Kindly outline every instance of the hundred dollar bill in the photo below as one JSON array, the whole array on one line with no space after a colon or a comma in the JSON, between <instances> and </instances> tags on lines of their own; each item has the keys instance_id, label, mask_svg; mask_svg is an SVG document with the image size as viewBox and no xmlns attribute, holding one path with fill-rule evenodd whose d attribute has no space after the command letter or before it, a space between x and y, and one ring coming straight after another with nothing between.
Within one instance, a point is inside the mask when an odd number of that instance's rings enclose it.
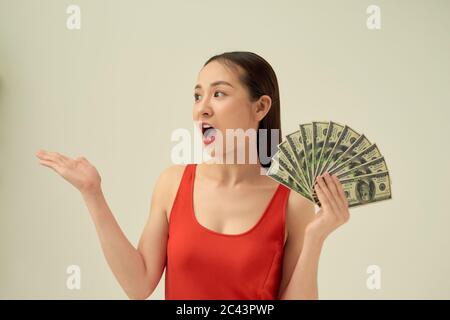
<instances>
[{"instance_id":1,"label":"hundred dollar bill","mask_svg":"<svg viewBox=\"0 0 450 320\"><path fill-rule=\"evenodd\" d=\"M363 134L340 156L337 160L333 166L328 167L328 171L330 172L335 168L360 153L367 148L373 144L367 139L367 137Z\"/></svg>"},{"instance_id":2,"label":"hundred dollar bill","mask_svg":"<svg viewBox=\"0 0 450 320\"><path fill-rule=\"evenodd\" d=\"M340 164L330 171L331 174L338 174L349 170L356 166L358 166L369 161L373 160L382 156L376 144L372 144L372 145L364 150L360 153L355 155L355 156Z\"/></svg>"},{"instance_id":3,"label":"hundred dollar bill","mask_svg":"<svg viewBox=\"0 0 450 320\"><path fill-rule=\"evenodd\" d=\"M277 161L275 155L272 159L272 162L266 174L273 179L279 183L298 193L308 199L314 202L314 200L308 193L304 192L298 183L297 184L293 178L281 167Z\"/></svg>"},{"instance_id":4,"label":"hundred dollar bill","mask_svg":"<svg viewBox=\"0 0 450 320\"><path fill-rule=\"evenodd\" d=\"M330 124L330 122L323 122L313 121L312 123L313 137L313 146L312 148L314 161L313 174L314 178L317 174L319 162L323 149L325 141Z\"/></svg>"},{"instance_id":5,"label":"hundred dollar bill","mask_svg":"<svg viewBox=\"0 0 450 320\"><path fill-rule=\"evenodd\" d=\"M299 175L298 172L294 166L285 155L283 152L278 151L275 158L278 163L291 177L299 186L303 191L309 194L310 193L308 187L303 181Z\"/></svg>"},{"instance_id":6,"label":"hundred dollar bill","mask_svg":"<svg viewBox=\"0 0 450 320\"><path fill-rule=\"evenodd\" d=\"M311 186L313 186L314 182L314 176L313 172L314 164L314 156L313 158L314 151L312 150L313 146L312 137L312 126L311 122L306 124L301 124L299 127L303 146L305 151L306 159L307 169L309 176L310 187Z\"/></svg>"},{"instance_id":7,"label":"hundred dollar bill","mask_svg":"<svg viewBox=\"0 0 450 320\"><path fill-rule=\"evenodd\" d=\"M322 173L326 171L331 167L338 161L340 157L347 149L351 147L361 135L348 126L346 124L339 138L325 163L322 170Z\"/></svg>"},{"instance_id":8,"label":"hundred dollar bill","mask_svg":"<svg viewBox=\"0 0 450 320\"><path fill-rule=\"evenodd\" d=\"M300 173L304 178L305 182L307 182L307 184L311 189L308 167L306 160L305 150L304 149L302 140L300 130L298 130L286 136L286 140L294 154L296 161L301 172Z\"/></svg>"},{"instance_id":9,"label":"hundred dollar bill","mask_svg":"<svg viewBox=\"0 0 450 320\"><path fill-rule=\"evenodd\" d=\"M374 202L390 199L392 198L391 191L391 186L389 173L387 171L370 174L358 176L359 177L340 180L342 184L348 203L349 207L353 207Z\"/></svg>"},{"instance_id":10,"label":"hundred dollar bill","mask_svg":"<svg viewBox=\"0 0 450 320\"><path fill-rule=\"evenodd\" d=\"M322 174L323 167L330 154L344 129L344 125L331 121L330 120L330 125L327 131L327 135L325 139L324 146L321 153L317 166L317 171L315 176L318 176Z\"/></svg>"},{"instance_id":11,"label":"hundred dollar bill","mask_svg":"<svg viewBox=\"0 0 450 320\"><path fill-rule=\"evenodd\" d=\"M308 178L304 176L303 172L297 159L294 151L289 144L287 140L282 141L278 146L278 150L286 157L288 161L294 168L294 172L296 173L297 177L297 182L304 185L307 189L309 186ZM304 158L303 161L304 163Z\"/></svg>"},{"instance_id":12,"label":"hundred dollar bill","mask_svg":"<svg viewBox=\"0 0 450 320\"><path fill-rule=\"evenodd\" d=\"M351 169L347 171L343 171L342 173L338 174L337 175L338 179L346 179L353 178L358 176L365 175L373 173L388 171L387 165L383 156L379 158L375 159L362 164Z\"/></svg>"}]
</instances>

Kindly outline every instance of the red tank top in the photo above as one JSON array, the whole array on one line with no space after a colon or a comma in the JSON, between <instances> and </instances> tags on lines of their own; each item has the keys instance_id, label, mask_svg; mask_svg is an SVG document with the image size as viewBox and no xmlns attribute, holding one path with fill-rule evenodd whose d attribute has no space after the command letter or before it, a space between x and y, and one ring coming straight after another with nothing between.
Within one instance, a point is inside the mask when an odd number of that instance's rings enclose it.
<instances>
[{"instance_id":1,"label":"red tank top","mask_svg":"<svg viewBox=\"0 0 450 320\"><path fill-rule=\"evenodd\" d=\"M187 299L242 300L277 299L281 276L284 251L285 221L285 209L290 189L280 183L262 215L254 226L246 232L238 234L225 234L213 231L201 225L196 218L193 208L193 185L196 169L196 164L188 164L185 168L172 208L169 219L169 235L168 239L165 281L165 299L172 300Z\"/></svg>"}]
</instances>

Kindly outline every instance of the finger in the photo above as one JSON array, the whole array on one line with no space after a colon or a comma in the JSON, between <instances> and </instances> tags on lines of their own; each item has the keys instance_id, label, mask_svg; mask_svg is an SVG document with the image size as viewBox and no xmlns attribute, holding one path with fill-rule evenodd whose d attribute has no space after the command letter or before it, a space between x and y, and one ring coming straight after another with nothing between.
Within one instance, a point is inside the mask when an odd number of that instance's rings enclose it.
<instances>
[{"instance_id":1,"label":"finger","mask_svg":"<svg viewBox=\"0 0 450 320\"><path fill-rule=\"evenodd\" d=\"M338 193L337 187L335 182L332 178L328 172L327 171L324 175L324 178L332 196L338 207L341 212L344 208L344 207L341 201L342 201Z\"/></svg>"},{"instance_id":2,"label":"finger","mask_svg":"<svg viewBox=\"0 0 450 320\"><path fill-rule=\"evenodd\" d=\"M71 158L63 154L58 153L58 154L63 160L68 161L73 160Z\"/></svg>"},{"instance_id":3,"label":"finger","mask_svg":"<svg viewBox=\"0 0 450 320\"><path fill-rule=\"evenodd\" d=\"M340 197L344 207L343 212L343 216L345 220L348 220L349 218L349 207L347 198L345 195L345 194L342 183L341 183L336 175L334 175L333 178L336 184L338 191Z\"/></svg>"},{"instance_id":4,"label":"finger","mask_svg":"<svg viewBox=\"0 0 450 320\"><path fill-rule=\"evenodd\" d=\"M50 152L52 151L48 152L49 154L55 158L62 159L67 159L67 157L60 153L55 151L56 152Z\"/></svg>"},{"instance_id":5,"label":"finger","mask_svg":"<svg viewBox=\"0 0 450 320\"><path fill-rule=\"evenodd\" d=\"M344 203L343 203L338 191L338 186L336 185L341 183L340 182L333 179L329 173L325 173L325 179L329 187L337 206L339 207L339 210L335 212L337 217L340 219L345 220L343 221L347 220L348 212L347 208L345 208Z\"/></svg>"},{"instance_id":6,"label":"finger","mask_svg":"<svg viewBox=\"0 0 450 320\"><path fill-rule=\"evenodd\" d=\"M58 164L53 161L47 160L40 160L39 163L44 166L48 167L52 169L59 174L59 172L60 168Z\"/></svg>"},{"instance_id":7,"label":"finger","mask_svg":"<svg viewBox=\"0 0 450 320\"><path fill-rule=\"evenodd\" d=\"M322 181L321 187L322 191L327 195L328 201L333 210L332 211L333 214L337 217L339 214L340 207L339 206L336 202L335 198L330 189L329 183L327 183L325 178L325 174L323 174L321 178L321 183Z\"/></svg>"},{"instance_id":8,"label":"finger","mask_svg":"<svg viewBox=\"0 0 450 320\"><path fill-rule=\"evenodd\" d=\"M47 153L51 159L57 163L62 166L67 165L70 159L62 154L57 152L47 152Z\"/></svg>"},{"instance_id":9,"label":"finger","mask_svg":"<svg viewBox=\"0 0 450 320\"><path fill-rule=\"evenodd\" d=\"M332 209L327 198L327 197L322 190L319 184L317 182L315 185L316 194L320 202L323 209L327 212L331 211Z\"/></svg>"},{"instance_id":10,"label":"finger","mask_svg":"<svg viewBox=\"0 0 450 320\"><path fill-rule=\"evenodd\" d=\"M324 175L324 179L329 191L330 191L331 197L336 203L336 204L340 211L342 209L341 199L338 194L338 192L336 188L336 186L333 180L328 172L327 171Z\"/></svg>"},{"instance_id":11,"label":"finger","mask_svg":"<svg viewBox=\"0 0 450 320\"><path fill-rule=\"evenodd\" d=\"M344 205L344 207L348 207L348 201L344 191L343 186L339 179L336 175L333 175L332 178L333 178L335 182L337 187L338 193Z\"/></svg>"},{"instance_id":12,"label":"finger","mask_svg":"<svg viewBox=\"0 0 450 320\"><path fill-rule=\"evenodd\" d=\"M39 159L52 160L52 156L46 151L44 150L38 150L36 153L36 155Z\"/></svg>"},{"instance_id":13,"label":"finger","mask_svg":"<svg viewBox=\"0 0 450 320\"><path fill-rule=\"evenodd\" d=\"M53 168L54 164L54 162L49 160L45 160L41 159L40 161L39 159L39 164L43 165L47 167Z\"/></svg>"},{"instance_id":14,"label":"finger","mask_svg":"<svg viewBox=\"0 0 450 320\"><path fill-rule=\"evenodd\" d=\"M35 155L42 159L57 161L55 160L59 159L63 159L64 157L64 156L56 152L47 151L43 150L38 150L37 154Z\"/></svg>"},{"instance_id":15,"label":"finger","mask_svg":"<svg viewBox=\"0 0 450 320\"><path fill-rule=\"evenodd\" d=\"M333 197L328 188L322 176L319 176L318 178L318 182L321 190L322 192L326 197L327 203L328 201L329 207L333 210L331 210L334 215L337 215L337 212L334 211L338 210L338 208Z\"/></svg>"}]
</instances>

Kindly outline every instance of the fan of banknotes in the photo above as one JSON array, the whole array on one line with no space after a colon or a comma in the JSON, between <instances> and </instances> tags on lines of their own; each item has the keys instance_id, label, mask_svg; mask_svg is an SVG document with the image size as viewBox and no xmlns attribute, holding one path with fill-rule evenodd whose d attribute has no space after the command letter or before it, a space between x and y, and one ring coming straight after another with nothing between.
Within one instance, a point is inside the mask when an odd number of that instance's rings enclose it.
<instances>
[{"instance_id":1,"label":"fan of banknotes","mask_svg":"<svg viewBox=\"0 0 450 320\"><path fill-rule=\"evenodd\" d=\"M311 123L300 124L298 130L286 136L285 140L278 145L278 150L272 158L272 163L266 174L275 180L312 201L320 207L321 205L314 189L314 185L316 177L327 171L331 174L335 174L343 186L349 207L353 207L384 200L391 199L391 181L385 160L376 144L370 142L364 134L360 134L348 126L331 121L315 121Z\"/></svg>"}]
</instances>

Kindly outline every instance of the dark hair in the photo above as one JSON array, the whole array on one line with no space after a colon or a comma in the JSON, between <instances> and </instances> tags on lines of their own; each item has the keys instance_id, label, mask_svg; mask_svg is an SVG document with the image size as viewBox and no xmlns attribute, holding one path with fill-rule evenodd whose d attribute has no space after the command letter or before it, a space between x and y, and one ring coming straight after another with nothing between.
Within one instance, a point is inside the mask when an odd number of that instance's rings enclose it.
<instances>
[{"instance_id":1,"label":"dark hair","mask_svg":"<svg viewBox=\"0 0 450 320\"><path fill-rule=\"evenodd\" d=\"M233 52L227 52L213 56L207 60L204 66L213 61L217 61L237 70L236 66L240 67L244 70L243 74L238 72L239 78L242 83L248 90L251 101L256 101L263 95L269 95L272 101L270 110L266 115L259 123L257 135L257 150L261 165L266 168L270 166L272 157L276 151L276 147L281 141L282 136L281 131L280 106L279 90L277 78L273 69L267 61L255 53L243 51L235 51ZM261 161L262 157L259 148L259 129L267 129L267 141L266 152L269 151L268 157L270 157L268 162ZM271 129L278 129L279 134L277 142L272 146Z\"/></svg>"}]
</instances>

